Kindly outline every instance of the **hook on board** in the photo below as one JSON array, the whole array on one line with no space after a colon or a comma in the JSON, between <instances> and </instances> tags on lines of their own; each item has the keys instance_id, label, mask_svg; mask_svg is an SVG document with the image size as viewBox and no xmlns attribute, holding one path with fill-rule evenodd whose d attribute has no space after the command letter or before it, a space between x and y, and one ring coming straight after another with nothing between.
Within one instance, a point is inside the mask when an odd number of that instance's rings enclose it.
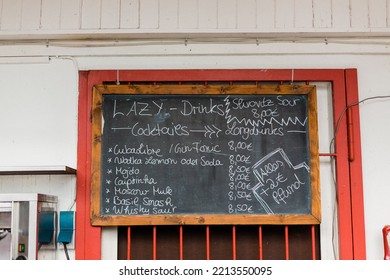
<instances>
[{"instance_id":1,"label":"hook on board","mask_svg":"<svg viewBox=\"0 0 390 280\"><path fill-rule=\"evenodd\" d=\"M292 68L291 71L291 84L295 83L294 82L294 68Z\"/></svg>"},{"instance_id":2,"label":"hook on board","mask_svg":"<svg viewBox=\"0 0 390 280\"><path fill-rule=\"evenodd\" d=\"M116 85L120 85L119 76L119 70L117 70L116 77Z\"/></svg>"}]
</instances>

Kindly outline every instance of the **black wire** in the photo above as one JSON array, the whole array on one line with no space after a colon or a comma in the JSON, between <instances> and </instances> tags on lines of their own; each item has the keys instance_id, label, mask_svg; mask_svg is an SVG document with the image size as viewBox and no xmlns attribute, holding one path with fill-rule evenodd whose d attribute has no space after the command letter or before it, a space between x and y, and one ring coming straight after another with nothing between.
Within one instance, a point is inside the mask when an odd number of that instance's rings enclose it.
<instances>
[{"instance_id":1,"label":"black wire","mask_svg":"<svg viewBox=\"0 0 390 280\"><path fill-rule=\"evenodd\" d=\"M331 149L334 148L334 143L342 120L347 110L364 102L369 100L380 99L390 98L390 95L385 95L383 96L375 96L366 98L356 102L350 104L346 106L340 115L337 121L336 126L334 131L334 135L330 142L329 148L329 152L331 153L335 151ZM333 178L334 183L336 186L336 181L335 174L334 170L332 168Z\"/></svg>"},{"instance_id":2,"label":"black wire","mask_svg":"<svg viewBox=\"0 0 390 280\"><path fill-rule=\"evenodd\" d=\"M346 106L340 115L337 121L335 129L333 138L331 140L329 148L330 153L332 153L332 147L334 147L334 142L336 137L342 120L347 110L355 106L357 106L364 102L369 100L380 99L390 98L390 95L386 95L384 96L375 96L366 98L356 102L350 104ZM337 185L337 181L335 177L335 172L334 168L331 168L333 180L335 186ZM338 204L338 194L336 190L335 195L335 209L332 209L335 211ZM334 238L335 240L334 234L334 230L332 233L332 242L334 245ZM335 251L337 251L333 248L334 257L336 258L336 254ZM330 157L334 160L336 158ZM333 216L335 219L335 214Z\"/></svg>"},{"instance_id":3,"label":"black wire","mask_svg":"<svg viewBox=\"0 0 390 280\"><path fill-rule=\"evenodd\" d=\"M334 135L330 143L330 147L329 149L331 154L332 152L332 148L341 123L341 121L343 118L348 109L349 109L362 103L369 100L377 99L381 99L390 98L390 95L385 95L383 96L375 96L366 98L356 102L350 104L346 106L340 115L340 117L338 118L334 133Z\"/></svg>"},{"instance_id":4,"label":"black wire","mask_svg":"<svg viewBox=\"0 0 390 280\"><path fill-rule=\"evenodd\" d=\"M64 242L63 244L65 253L66 255L67 260L70 260L67 248L67 243Z\"/></svg>"}]
</instances>

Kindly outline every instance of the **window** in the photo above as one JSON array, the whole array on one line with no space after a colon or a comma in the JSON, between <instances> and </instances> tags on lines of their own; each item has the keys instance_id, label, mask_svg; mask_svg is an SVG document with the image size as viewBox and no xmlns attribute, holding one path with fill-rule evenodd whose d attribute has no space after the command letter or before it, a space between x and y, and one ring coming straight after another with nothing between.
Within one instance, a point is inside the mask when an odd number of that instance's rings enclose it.
<instances>
[{"instance_id":1,"label":"window","mask_svg":"<svg viewBox=\"0 0 390 280\"><path fill-rule=\"evenodd\" d=\"M321 259L320 226L309 225L279 226L268 225L246 226L164 226L118 227L118 258L123 259L268 259ZM334 140L335 152L321 151L324 158L331 158L335 160L337 207L337 223L339 234L338 253L340 259L365 259L365 244L358 241L364 240L364 215L362 191L359 120L358 107L351 108L343 119L347 105L357 101L357 74L355 69L317 70L294 70L294 82L310 83L317 82L326 82L330 84L332 93L333 130L337 125L337 134ZM99 259L101 254L101 228L90 226L89 216L90 176L90 115L92 85L107 82L116 82L117 71L92 71L80 73L79 132L77 187L77 202L76 259ZM121 71L121 82L175 82L179 83L196 82L208 83L219 82L279 83L290 82L292 70L152 70L136 71ZM354 146L348 145L348 137L353 140ZM354 129L349 129L352 124Z\"/></svg>"}]
</instances>

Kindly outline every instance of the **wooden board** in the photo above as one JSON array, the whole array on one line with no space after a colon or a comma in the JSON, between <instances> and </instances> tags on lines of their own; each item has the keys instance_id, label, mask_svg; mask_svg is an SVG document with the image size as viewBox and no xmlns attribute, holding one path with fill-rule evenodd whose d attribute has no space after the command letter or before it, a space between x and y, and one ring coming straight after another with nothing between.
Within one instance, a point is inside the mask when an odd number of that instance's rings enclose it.
<instances>
[{"instance_id":1,"label":"wooden board","mask_svg":"<svg viewBox=\"0 0 390 280\"><path fill-rule=\"evenodd\" d=\"M152 225L175 224L320 224L320 202L317 110L315 86L303 86L209 85L99 85L94 87L92 113L92 199L91 220L93 225Z\"/></svg>"}]
</instances>

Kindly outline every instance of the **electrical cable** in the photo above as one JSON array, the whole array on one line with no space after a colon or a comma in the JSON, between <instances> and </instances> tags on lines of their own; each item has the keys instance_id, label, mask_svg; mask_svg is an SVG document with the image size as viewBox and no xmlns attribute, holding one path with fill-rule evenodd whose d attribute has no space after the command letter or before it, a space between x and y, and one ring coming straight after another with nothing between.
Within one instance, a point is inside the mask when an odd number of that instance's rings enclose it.
<instances>
[{"instance_id":1,"label":"electrical cable","mask_svg":"<svg viewBox=\"0 0 390 280\"><path fill-rule=\"evenodd\" d=\"M62 245L63 243L65 253L67 260L71 260L70 259L67 247L67 243L63 242Z\"/></svg>"},{"instance_id":2,"label":"electrical cable","mask_svg":"<svg viewBox=\"0 0 390 280\"><path fill-rule=\"evenodd\" d=\"M90 40L80 39L54 39L50 40L36 39L29 39L11 40L0 42L0 46L30 45L33 46L58 47L78 48L81 47L89 48L94 47L128 47L132 46L183 45L188 46L198 44L250 44L261 45L279 43L307 43L312 44L323 43L326 45L334 44L343 45L349 45L353 44L360 45L369 45L390 46L389 38L385 36L368 37L360 36L350 36L346 38L328 37L276 37L278 35L259 38L254 36L248 37L234 37L234 34L221 36L200 37L188 38L184 39L179 37L165 38L158 37L159 34L155 34L156 37L151 39L140 38L140 37L116 39L104 38L88 39Z\"/></svg>"},{"instance_id":3,"label":"electrical cable","mask_svg":"<svg viewBox=\"0 0 390 280\"><path fill-rule=\"evenodd\" d=\"M337 121L335 129L333 138L331 140L329 150L330 153L332 153L335 151L331 148L333 147L334 149L334 142L336 137L342 120L347 110L351 108L367 101L377 99L381 99L390 98L390 95L386 95L382 96L375 96L366 98L356 102L350 104L346 106L340 115Z\"/></svg>"},{"instance_id":4,"label":"electrical cable","mask_svg":"<svg viewBox=\"0 0 390 280\"><path fill-rule=\"evenodd\" d=\"M352 108L352 107L360 105L360 104L370 100L390 98L390 95L384 95L382 96L375 96L366 98L356 102L350 104L345 107L341 113L337 121L334 131L334 135L330 142L329 149L329 153L334 153L335 148L334 143L340 127L342 119L343 119L348 109ZM335 187L337 186L337 185L336 173L334 169L335 167L335 163L334 165L335 158L331 157L332 164L331 165L331 169L333 182ZM336 190L335 195L335 202L333 212L333 224L336 224L336 216L338 201L338 194ZM337 259L336 252L336 247L335 243L336 237L336 232L334 231L332 232L332 236L333 250L334 258Z\"/></svg>"}]
</instances>

